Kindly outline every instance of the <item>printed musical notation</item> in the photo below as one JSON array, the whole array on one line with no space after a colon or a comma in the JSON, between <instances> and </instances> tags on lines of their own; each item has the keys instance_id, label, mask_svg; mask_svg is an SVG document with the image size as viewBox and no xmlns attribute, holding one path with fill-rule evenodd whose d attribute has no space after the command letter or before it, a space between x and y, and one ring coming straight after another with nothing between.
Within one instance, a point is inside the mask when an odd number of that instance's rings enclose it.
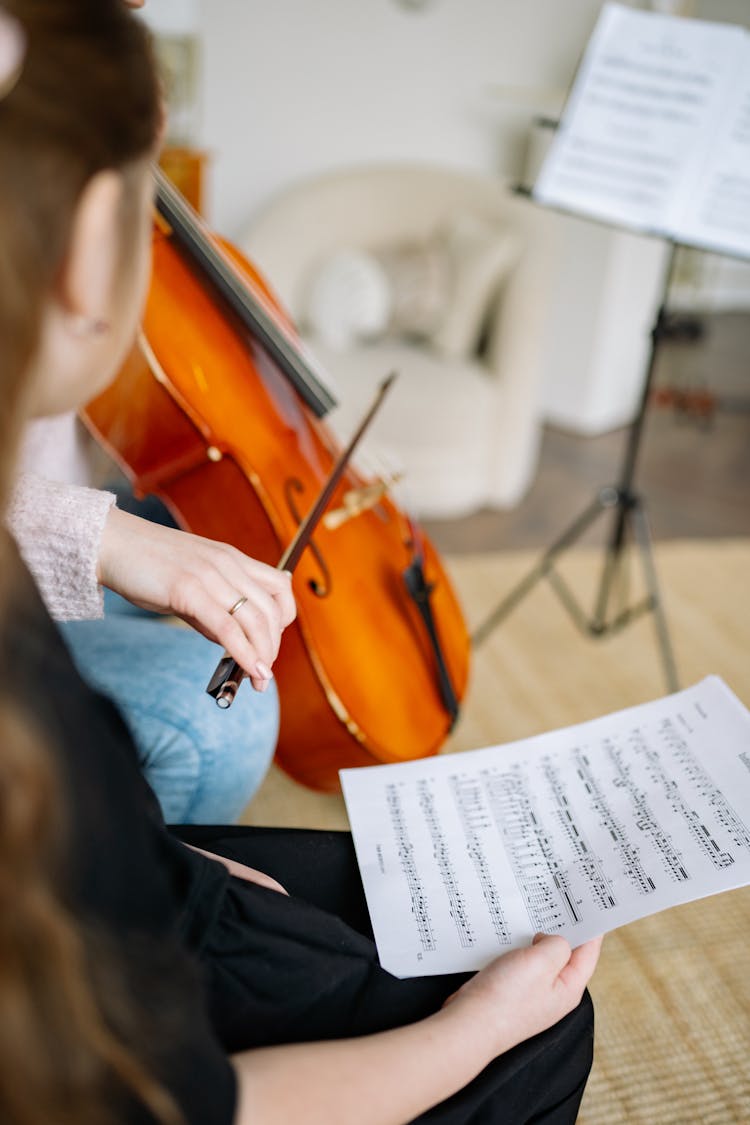
<instances>
[{"instance_id":1,"label":"printed musical notation","mask_svg":"<svg viewBox=\"0 0 750 1125\"><path fill-rule=\"evenodd\" d=\"M467 852L475 872L488 913L490 923L499 943L507 946L511 940L509 929L503 910L500 893L494 879L482 838L492 825L479 781L454 774L448 779L455 804L458 811L466 842Z\"/></svg>"},{"instance_id":2,"label":"printed musical notation","mask_svg":"<svg viewBox=\"0 0 750 1125\"><path fill-rule=\"evenodd\" d=\"M591 768L590 757L576 749L574 756L577 772L591 800L591 807L598 815L601 826L611 836L615 849L621 860L625 875L641 894L648 894L654 891L656 886L653 878L645 869L640 859L640 851L637 843L630 835L623 820L617 818L611 810L609 800L602 790ZM647 831L655 841L660 835L660 826L648 811L644 801L640 801L640 815L636 823L640 831ZM615 780L615 785L628 786L621 768ZM604 739L604 747L610 752L610 740ZM636 810L639 802L637 797L632 803Z\"/></svg>"},{"instance_id":3,"label":"printed musical notation","mask_svg":"<svg viewBox=\"0 0 750 1125\"><path fill-rule=\"evenodd\" d=\"M488 790L491 810L498 829L504 839L516 882L536 929L550 932L562 929L566 912L573 922L579 921L568 876L555 851L553 840L546 830L528 788L528 782L518 765L511 771L494 776L487 771L482 772Z\"/></svg>"},{"instance_id":4,"label":"printed musical notation","mask_svg":"<svg viewBox=\"0 0 750 1125\"><path fill-rule=\"evenodd\" d=\"M536 931L561 933L575 946L595 935L673 905L750 883L750 714L720 679L711 676L691 689L574 727L507 745L397 765L341 771L342 784L381 963L396 976L475 970L503 951L528 943Z\"/></svg>"},{"instance_id":5,"label":"printed musical notation","mask_svg":"<svg viewBox=\"0 0 750 1125\"><path fill-rule=\"evenodd\" d=\"M460 888L448 843L445 837L433 794L427 781L423 780L417 783L418 800L429 832L433 847L433 853L450 905L450 914L455 924L460 944L464 947L472 947L476 940L468 916L465 898Z\"/></svg>"},{"instance_id":6,"label":"printed musical notation","mask_svg":"<svg viewBox=\"0 0 750 1125\"><path fill-rule=\"evenodd\" d=\"M636 230L657 234L677 242L745 257L750 255L750 35L743 26L634 10L628 5L605 3L582 59L563 113L532 193L538 202Z\"/></svg>"},{"instance_id":7,"label":"printed musical notation","mask_svg":"<svg viewBox=\"0 0 750 1125\"><path fill-rule=\"evenodd\" d=\"M411 908L418 932L422 950L430 950L435 948L427 900L415 860L414 849L410 839L402 804L395 784L386 786L386 799L395 841L398 858L407 885Z\"/></svg>"},{"instance_id":8,"label":"printed musical notation","mask_svg":"<svg viewBox=\"0 0 750 1125\"><path fill-rule=\"evenodd\" d=\"M568 788L563 780L562 773L552 758L548 757L543 762L543 769L553 798L557 805L557 818L571 850L575 856L578 869L588 884L592 899L599 908L606 910L616 906L616 901L613 895L611 880L606 876L601 862L593 847L587 842L585 832L576 821L568 795ZM615 837L615 822L611 816L606 825Z\"/></svg>"},{"instance_id":9,"label":"printed musical notation","mask_svg":"<svg viewBox=\"0 0 750 1125\"><path fill-rule=\"evenodd\" d=\"M750 851L750 830L748 826L734 810L726 795L715 785L671 720L665 718L660 727L660 734L669 747L675 759L681 766L687 780L714 812L717 820L727 831L733 843ZM726 866L735 859L727 853L720 853L715 841L710 841L714 853L709 853L711 860L718 866ZM708 830L701 824L701 831L708 836Z\"/></svg>"},{"instance_id":10,"label":"printed musical notation","mask_svg":"<svg viewBox=\"0 0 750 1125\"><path fill-rule=\"evenodd\" d=\"M683 821L695 844L714 865L721 868L731 865L735 861L728 851L723 851L709 828L684 796L680 782L667 772L659 750L649 746L640 730L634 730L630 736L631 747L644 758L652 780L662 788L671 808ZM689 879L682 861L666 843L661 846L662 855L668 867L676 878ZM683 765L690 764L690 757L678 753L674 758ZM670 739L673 751L682 748L679 739ZM660 734L668 733L672 726L668 721L661 726Z\"/></svg>"}]
</instances>

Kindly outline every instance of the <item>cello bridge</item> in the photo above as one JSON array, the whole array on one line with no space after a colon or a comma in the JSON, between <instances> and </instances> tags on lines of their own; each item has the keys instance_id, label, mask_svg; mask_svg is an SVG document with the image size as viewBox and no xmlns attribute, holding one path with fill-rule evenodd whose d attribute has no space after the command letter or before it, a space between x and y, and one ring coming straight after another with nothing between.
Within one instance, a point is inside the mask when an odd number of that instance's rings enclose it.
<instances>
[{"instance_id":1,"label":"cello bridge","mask_svg":"<svg viewBox=\"0 0 750 1125\"><path fill-rule=\"evenodd\" d=\"M388 492L391 486L401 480L401 474L394 474L387 478L381 478L360 488L352 489L346 492L343 497L341 506L328 512L323 518L322 522L328 530L335 530L351 519L360 515L376 506Z\"/></svg>"}]
</instances>

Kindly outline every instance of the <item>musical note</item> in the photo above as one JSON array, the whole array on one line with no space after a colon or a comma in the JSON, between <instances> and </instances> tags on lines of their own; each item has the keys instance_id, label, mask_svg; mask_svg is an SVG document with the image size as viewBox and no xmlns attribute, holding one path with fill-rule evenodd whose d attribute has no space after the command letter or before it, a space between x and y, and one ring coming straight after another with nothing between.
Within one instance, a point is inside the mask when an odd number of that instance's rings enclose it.
<instances>
[{"instance_id":1,"label":"musical note","mask_svg":"<svg viewBox=\"0 0 750 1125\"><path fill-rule=\"evenodd\" d=\"M562 868L556 855L552 842L535 810L527 779L519 765L507 772L481 771L480 776L484 786L489 806L499 831L504 839L517 884L536 928L548 932L559 929L563 926L566 912L573 923L579 921L579 915L567 873Z\"/></svg>"},{"instance_id":2,"label":"musical note","mask_svg":"<svg viewBox=\"0 0 750 1125\"><path fill-rule=\"evenodd\" d=\"M705 768L700 763L679 732L671 719L667 718L660 723L659 732L673 754L675 761L681 765L689 781L697 792L707 800L709 806L722 826L726 829L733 843L750 851L750 829L731 805L725 793L718 789ZM726 866L734 860L726 853L720 853L714 840L711 845L723 861L719 866ZM705 832L705 826L701 825L701 830Z\"/></svg>"},{"instance_id":3,"label":"musical note","mask_svg":"<svg viewBox=\"0 0 750 1125\"><path fill-rule=\"evenodd\" d=\"M423 951L433 950L435 945L427 899L418 871L413 846L407 829L403 806L395 784L386 785L386 799L391 822L397 843L397 852L402 870L406 880L411 902L411 910L418 929L419 938Z\"/></svg>"},{"instance_id":4,"label":"musical note","mask_svg":"<svg viewBox=\"0 0 750 1125\"><path fill-rule=\"evenodd\" d=\"M656 885L654 879L645 868L641 860L639 847L632 840L623 820L614 814L609 801L592 770L589 756L578 748L574 754L577 774L590 796L592 809L598 814L599 824L605 828L622 863L623 872L634 887L643 895L650 895L655 889Z\"/></svg>"},{"instance_id":5,"label":"musical note","mask_svg":"<svg viewBox=\"0 0 750 1125\"><path fill-rule=\"evenodd\" d=\"M471 947L476 941L468 916L465 898L460 889L433 796L427 781L420 781L417 786L419 805L427 825L433 846L433 852L450 905L450 914L455 923L460 943L464 947Z\"/></svg>"},{"instance_id":6,"label":"musical note","mask_svg":"<svg viewBox=\"0 0 750 1125\"><path fill-rule=\"evenodd\" d=\"M548 756L543 759L544 775L548 783L550 791L557 806L557 820L576 859L578 869L586 881L593 900L599 908L605 910L613 908L617 903L612 890L612 882L604 873L601 861L594 850L587 841L586 836L573 814L567 793L567 788L561 779L561 771L555 764L552 757Z\"/></svg>"},{"instance_id":7,"label":"musical note","mask_svg":"<svg viewBox=\"0 0 750 1125\"><path fill-rule=\"evenodd\" d=\"M489 913L490 922L500 945L510 944L511 938L496 885L493 879L481 837L491 825L480 784L470 779L453 775L448 779L465 836L467 852L478 878L482 894Z\"/></svg>"},{"instance_id":8,"label":"musical note","mask_svg":"<svg viewBox=\"0 0 750 1125\"><path fill-rule=\"evenodd\" d=\"M382 965L399 976L478 969L500 951L527 945L535 931L563 934L574 946L597 934L674 905L750 883L750 715L719 679L712 677L691 689L597 720L511 744L415 762L342 772L342 781L362 874Z\"/></svg>"}]
</instances>

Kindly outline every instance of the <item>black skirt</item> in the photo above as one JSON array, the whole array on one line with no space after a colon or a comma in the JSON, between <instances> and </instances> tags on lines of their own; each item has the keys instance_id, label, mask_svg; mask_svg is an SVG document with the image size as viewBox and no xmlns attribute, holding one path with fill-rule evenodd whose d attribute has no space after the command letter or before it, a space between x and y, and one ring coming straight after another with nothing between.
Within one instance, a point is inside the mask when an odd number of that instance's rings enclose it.
<instances>
[{"instance_id":1,"label":"black skirt","mask_svg":"<svg viewBox=\"0 0 750 1125\"><path fill-rule=\"evenodd\" d=\"M188 826L173 830L185 841L266 872L285 886L289 896L232 877L220 910L199 951L206 978L210 1014L220 1040L229 1052L275 1044L360 1036L411 1023L436 1011L467 977L459 974L400 980L380 968L351 837L349 833L269 828ZM578 1008L552 1028L499 1057L465 1088L418 1119L430 1123L567 1123L575 1121L593 1055L593 1009L587 992Z\"/></svg>"}]
</instances>

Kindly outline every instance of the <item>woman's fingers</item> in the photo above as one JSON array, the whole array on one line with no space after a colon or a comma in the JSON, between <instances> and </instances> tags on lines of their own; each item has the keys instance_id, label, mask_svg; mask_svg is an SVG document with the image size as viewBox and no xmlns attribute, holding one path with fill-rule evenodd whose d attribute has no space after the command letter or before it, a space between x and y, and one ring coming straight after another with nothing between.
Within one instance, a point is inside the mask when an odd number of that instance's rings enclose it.
<instances>
[{"instance_id":1,"label":"woman's fingers","mask_svg":"<svg viewBox=\"0 0 750 1125\"><path fill-rule=\"evenodd\" d=\"M281 571L244 555L240 555L249 577L263 587L274 600L278 606L282 629L287 627L296 617L296 604L292 588L291 574L286 571Z\"/></svg>"},{"instance_id":2,"label":"woman's fingers","mask_svg":"<svg viewBox=\"0 0 750 1125\"><path fill-rule=\"evenodd\" d=\"M291 576L286 572L280 571L243 555L232 548L230 555L216 564L221 567L223 577L235 588L238 598L244 597L271 620L278 624L279 634L296 618L296 605L291 585ZM246 603L235 612L241 616L246 616Z\"/></svg>"},{"instance_id":3,"label":"woman's fingers","mask_svg":"<svg viewBox=\"0 0 750 1125\"><path fill-rule=\"evenodd\" d=\"M210 544L215 573L207 572L202 577L205 595L192 604L190 616L200 630L222 645L246 672L256 690L264 690L272 675L271 668L278 654L284 628L296 618L296 606L291 586L291 576L250 558L233 548L217 544ZM234 613L229 612L241 600Z\"/></svg>"},{"instance_id":4,"label":"woman's fingers","mask_svg":"<svg viewBox=\"0 0 750 1125\"><path fill-rule=\"evenodd\" d=\"M100 547L98 575L101 582L143 608L177 615L208 638L223 646L248 674L255 687L261 689L269 682L284 628L294 620L296 611L290 575L243 554L237 548L174 529L160 526L113 508L108 517Z\"/></svg>"},{"instance_id":5,"label":"woman's fingers","mask_svg":"<svg viewBox=\"0 0 750 1125\"><path fill-rule=\"evenodd\" d=\"M248 638L256 645L260 659L267 664L272 664L276 658L284 628L296 617L296 607L291 589L290 577L253 560L241 556L231 560L232 565L222 573L219 583L226 581L231 592L227 612L234 618ZM226 596L222 593L216 597Z\"/></svg>"},{"instance_id":6,"label":"woman's fingers","mask_svg":"<svg viewBox=\"0 0 750 1125\"><path fill-rule=\"evenodd\" d=\"M296 617L296 606L291 586L291 576L241 554L236 549L222 545L211 544L211 549L219 552L214 561L219 571L204 578L206 587L216 604L202 603L202 612L192 610L204 627L210 623L214 636L246 671L256 689L263 690L271 676L271 668L278 654L283 630Z\"/></svg>"},{"instance_id":7,"label":"woman's fingers","mask_svg":"<svg viewBox=\"0 0 750 1125\"><path fill-rule=\"evenodd\" d=\"M595 969L603 940L601 936L590 940L571 950L569 943L559 935L547 935L538 932L532 940L532 946L541 947L540 951L546 955L551 970L556 973L565 988L575 992L582 992Z\"/></svg>"},{"instance_id":8,"label":"woman's fingers","mask_svg":"<svg viewBox=\"0 0 750 1125\"><path fill-rule=\"evenodd\" d=\"M596 967L602 947L603 937L600 936L582 944L574 949L567 963L560 972L560 978L564 985L576 993L582 993Z\"/></svg>"},{"instance_id":9,"label":"woman's fingers","mask_svg":"<svg viewBox=\"0 0 750 1125\"><path fill-rule=\"evenodd\" d=\"M173 611L210 639L221 645L246 672L257 689L271 678L271 669L278 652L282 631L280 610L275 600L257 585L246 585L245 592L239 594L235 585L217 573L208 573L197 579L193 576L183 577L175 594ZM240 596L247 599L233 614L229 612Z\"/></svg>"}]
</instances>

